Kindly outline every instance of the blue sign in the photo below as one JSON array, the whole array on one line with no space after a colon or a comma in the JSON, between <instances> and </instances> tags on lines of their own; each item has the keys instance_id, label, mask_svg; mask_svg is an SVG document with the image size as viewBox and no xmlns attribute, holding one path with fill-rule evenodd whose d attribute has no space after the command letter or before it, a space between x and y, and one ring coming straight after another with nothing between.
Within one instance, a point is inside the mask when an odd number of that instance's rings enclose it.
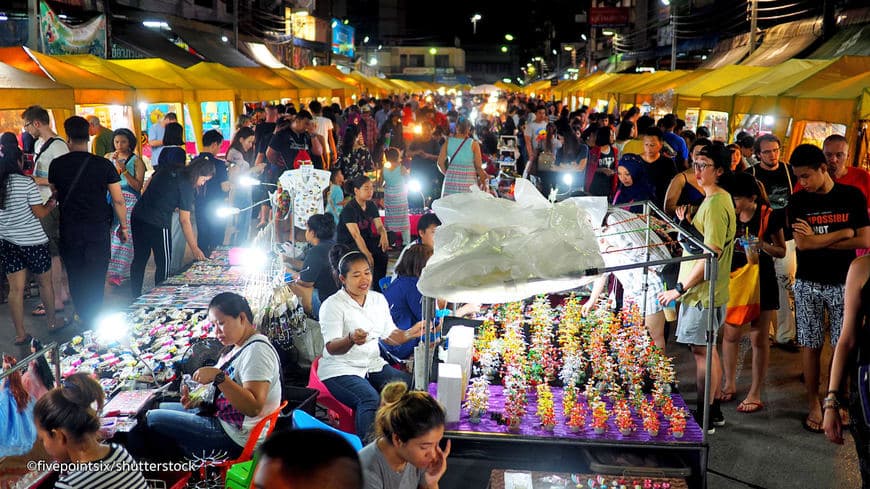
<instances>
[{"instance_id":1,"label":"blue sign","mask_svg":"<svg viewBox=\"0 0 870 489\"><path fill-rule=\"evenodd\" d=\"M345 24L340 19L332 19L332 52L338 54L353 58L355 53L354 39L355 33L355 28Z\"/></svg>"}]
</instances>

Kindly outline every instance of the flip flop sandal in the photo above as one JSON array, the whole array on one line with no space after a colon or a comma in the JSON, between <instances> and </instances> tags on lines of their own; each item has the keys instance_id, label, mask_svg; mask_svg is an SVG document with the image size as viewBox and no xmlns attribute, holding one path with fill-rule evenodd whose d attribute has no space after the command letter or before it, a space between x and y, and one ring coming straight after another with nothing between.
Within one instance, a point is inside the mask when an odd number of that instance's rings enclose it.
<instances>
[{"instance_id":1,"label":"flip flop sandal","mask_svg":"<svg viewBox=\"0 0 870 489\"><path fill-rule=\"evenodd\" d=\"M729 403L734 401L735 399L736 391L734 392L723 392L721 396L718 400L721 403Z\"/></svg>"},{"instance_id":2,"label":"flip flop sandal","mask_svg":"<svg viewBox=\"0 0 870 489\"><path fill-rule=\"evenodd\" d=\"M17 346L21 346L29 344L32 340L33 339L31 335L27 334L23 339L17 339L14 341L14 345Z\"/></svg>"},{"instance_id":3,"label":"flip flop sandal","mask_svg":"<svg viewBox=\"0 0 870 489\"><path fill-rule=\"evenodd\" d=\"M754 413L763 410L766 406L761 402L750 402L744 400L737 406L736 411L742 413Z\"/></svg>"},{"instance_id":4,"label":"flip flop sandal","mask_svg":"<svg viewBox=\"0 0 870 489\"><path fill-rule=\"evenodd\" d=\"M39 317L47 315L46 314L46 310L44 304L39 304L32 310L31 315Z\"/></svg>"},{"instance_id":5,"label":"flip flop sandal","mask_svg":"<svg viewBox=\"0 0 870 489\"><path fill-rule=\"evenodd\" d=\"M822 421L811 420L808 416L803 422L802 425L804 429L812 433L824 433L824 429L822 427ZM815 427L812 426L815 425Z\"/></svg>"}]
</instances>

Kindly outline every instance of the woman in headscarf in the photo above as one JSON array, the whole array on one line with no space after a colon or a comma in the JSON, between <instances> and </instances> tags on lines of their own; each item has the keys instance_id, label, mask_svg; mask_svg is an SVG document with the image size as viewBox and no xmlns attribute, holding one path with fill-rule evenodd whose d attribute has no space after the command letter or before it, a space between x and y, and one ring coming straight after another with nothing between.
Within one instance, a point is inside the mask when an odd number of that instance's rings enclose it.
<instances>
[{"instance_id":1,"label":"woman in headscarf","mask_svg":"<svg viewBox=\"0 0 870 489\"><path fill-rule=\"evenodd\" d=\"M649 181L646 171L646 164L638 155L627 154L620 161L617 169L618 181L619 181L613 204L617 205L648 200L655 201L655 193L654 188ZM637 213L642 212L642 206L633 206L630 210Z\"/></svg>"}]
</instances>

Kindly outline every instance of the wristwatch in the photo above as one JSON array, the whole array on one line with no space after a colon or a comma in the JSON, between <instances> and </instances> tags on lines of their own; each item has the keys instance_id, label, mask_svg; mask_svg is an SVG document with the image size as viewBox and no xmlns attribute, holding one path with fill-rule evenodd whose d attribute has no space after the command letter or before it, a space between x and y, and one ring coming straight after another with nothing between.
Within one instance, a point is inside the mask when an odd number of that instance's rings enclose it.
<instances>
[{"instance_id":1,"label":"wristwatch","mask_svg":"<svg viewBox=\"0 0 870 489\"><path fill-rule=\"evenodd\" d=\"M214 379L212 383L213 386L217 388L218 386L226 380L226 376L225 372L222 371L217 374L216 374Z\"/></svg>"},{"instance_id":2,"label":"wristwatch","mask_svg":"<svg viewBox=\"0 0 870 489\"><path fill-rule=\"evenodd\" d=\"M674 288L681 296L685 294L686 290L681 282L677 282Z\"/></svg>"}]
</instances>

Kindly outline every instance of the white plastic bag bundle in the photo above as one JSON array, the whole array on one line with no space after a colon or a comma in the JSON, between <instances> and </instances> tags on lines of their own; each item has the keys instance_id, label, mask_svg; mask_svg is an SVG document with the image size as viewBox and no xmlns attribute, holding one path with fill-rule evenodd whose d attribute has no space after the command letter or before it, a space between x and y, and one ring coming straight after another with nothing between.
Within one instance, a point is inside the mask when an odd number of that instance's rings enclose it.
<instances>
[{"instance_id":1,"label":"white plastic bag bundle","mask_svg":"<svg viewBox=\"0 0 870 489\"><path fill-rule=\"evenodd\" d=\"M426 296L443 298L458 302L495 303L519 300L536 294L561 291L578 287L587 280L581 279L587 270L605 266L593 230L593 223L587 208L595 209L593 214L602 215L607 205L604 199L572 199L554 204L549 203L527 180L516 180L515 201L500 199L478 190L468 193L451 195L435 201L433 207L443 224L436 232L435 253L426 266L418 283L419 290Z\"/></svg>"}]
</instances>

